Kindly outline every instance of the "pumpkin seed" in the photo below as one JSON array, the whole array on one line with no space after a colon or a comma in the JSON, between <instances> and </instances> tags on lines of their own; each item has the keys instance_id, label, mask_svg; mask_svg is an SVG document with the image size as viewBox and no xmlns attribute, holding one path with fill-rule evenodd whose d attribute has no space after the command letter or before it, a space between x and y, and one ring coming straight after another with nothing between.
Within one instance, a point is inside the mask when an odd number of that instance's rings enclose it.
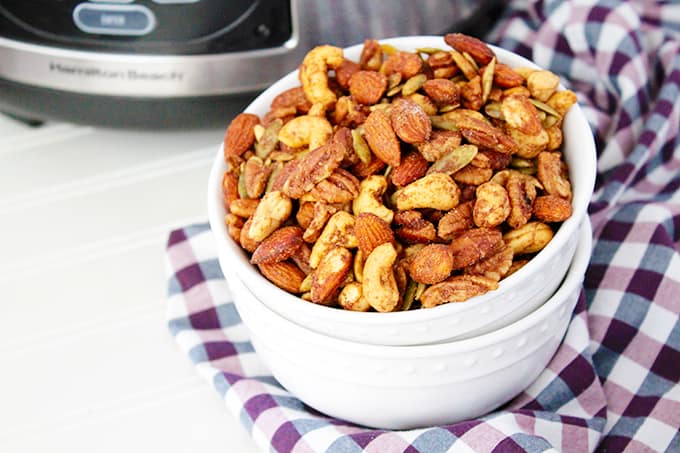
<instances>
[{"instance_id":1,"label":"pumpkin seed","mask_svg":"<svg viewBox=\"0 0 680 453\"><path fill-rule=\"evenodd\" d=\"M442 116L429 116L433 127L444 130L455 131L459 130L457 126L449 119Z\"/></svg>"},{"instance_id":2,"label":"pumpkin seed","mask_svg":"<svg viewBox=\"0 0 680 453\"><path fill-rule=\"evenodd\" d=\"M533 168L518 168L517 171L523 174L533 176L537 172L536 168L532 167Z\"/></svg>"},{"instance_id":3,"label":"pumpkin seed","mask_svg":"<svg viewBox=\"0 0 680 453\"><path fill-rule=\"evenodd\" d=\"M461 105L457 104L448 104L439 108L439 112L442 113L446 113L451 111L459 107Z\"/></svg>"},{"instance_id":4,"label":"pumpkin seed","mask_svg":"<svg viewBox=\"0 0 680 453\"><path fill-rule=\"evenodd\" d=\"M490 117L496 119L502 119L503 117L501 108L501 104L496 102L492 102L487 104L486 104L484 108L486 114Z\"/></svg>"},{"instance_id":5,"label":"pumpkin seed","mask_svg":"<svg viewBox=\"0 0 680 453\"><path fill-rule=\"evenodd\" d=\"M426 288L426 285L422 283L418 283L418 285L415 294L415 300L419 300L424 292Z\"/></svg>"},{"instance_id":6,"label":"pumpkin seed","mask_svg":"<svg viewBox=\"0 0 680 453\"><path fill-rule=\"evenodd\" d=\"M542 126L546 129L551 127L555 125L560 120L556 117L551 115L548 115L542 122Z\"/></svg>"},{"instance_id":7,"label":"pumpkin seed","mask_svg":"<svg viewBox=\"0 0 680 453\"><path fill-rule=\"evenodd\" d=\"M307 292L311 291L312 286L313 274L312 272L305 277L301 283L300 288L300 292L306 293Z\"/></svg>"},{"instance_id":8,"label":"pumpkin seed","mask_svg":"<svg viewBox=\"0 0 680 453\"><path fill-rule=\"evenodd\" d=\"M426 174L437 173L444 173L450 175L464 167L470 163L478 152L477 146L469 144L465 144L456 147L436 161L431 165Z\"/></svg>"},{"instance_id":9,"label":"pumpkin seed","mask_svg":"<svg viewBox=\"0 0 680 453\"><path fill-rule=\"evenodd\" d=\"M549 105L543 102L533 98L529 98L530 102L537 108L541 110L550 115L560 118L561 116L558 112Z\"/></svg>"},{"instance_id":10,"label":"pumpkin seed","mask_svg":"<svg viewBox=\"0 0 680 453\"><path fill-rule=\"evenodd\" d=\"M260 124L256 124L253 128L253 132L255 136L256 141L258 141L259 142L265 130L265 128Z\"/></svg>"},{"instance_id":11,"label":"pumpkin seed","mask_svg":"<svg viewBox=\"0 0 680 453\"><path fill-rule=\"evenodd\" d=\"M392 170L392 166L391 165L387 165L385 169L383 174L385 178L389 177L390 174Z\"/></svg>"},{"instance_id":12,"label":"pumpkin seed","mask_svg":"<svg viewBox=\"0 0 680 453\"><path fill-rule=\"evenodd\" d=\"M273 184L276 179L277 176L283 167L284 166L283 162L278 162L278 161L273 163L272 167L272 171L267 182L265 189L265 193L271 192Z\"/></svg>"},{"instance_id":13,"label":"pumpkin seed","mask_svg":"<svg viewBox=\"0 0 680 453\"><path fill-rule=\"evenodd\" d=\"M243 163L240 170L237 188L238 188L239 198L244 199L245 199L249 198L247 192L246 188L245 173L244 169L245 167L245 163Z\"/></svg>"},{"instance_id":14,"label":"pumpkin seed","mask_svg":"<svg viewBox=\"0 0 680 453\"><path fill-rule=\"evenodd\" d=\"M404 96L408 96L414 93L420 89L427 80L427 75L420 73L408 79L404 84L402 88L402 93Z\"/></svg>"},{"instance_id":15,"label":"pumpkin seed","mask_svg":"<svg viewBox=\"0 0 680 453\"><path fill-rule=\"evenodd\" d=\"M456 51L452 51L451 54L453 59L455 63L468 80L470 80L476 76L478 72L476 65L471 64L469 60L462 54Z\"/></svg>"},{"instance_id":16,"label":"pumpkin seed","mask_svg":"<svg viewBox=\"0 0 680 453\"><path fill-rule=\"evenodd\" d=\"M479 72L479 67L477 63L468 52L463 51L462 53L463 57L464 57L468 60L471 65L475 70L475 72Z\"/></svg>"},{"instance_id":17,"label":"pumpkin seed","mask_svg":"<svg viewBox=\"0 0 680 453\"><path fill-rule=\"evenodd\" d=\"M531 159L522 158L517 156L513 156L510 163L510 167L517 169L524 168L531 168L535 167L535 162Z\"/></svg>"},{"instance_id":18,"label":"pumpkin seed","mask_svg":"<svg viewBox=\"0 0 680 453\"><path fill-rule=\"evenodd\" d=\"M398 52L397 48L389 44L380 44L381 49L384 54L388 56L392 55Z\"/></svg>"},{"instance_id":19,"label":"pumpkin seed","mask_svg":"<svg viewBox=\"0 0 680 453\"><path fill-rule=\"evenodd\" d=\"M353 270L354 278L357 282L361 283L363 281L363 277L364 259L363 254L361 250L357 250L354 258L353 265Z\"/></svg>"},{"instance_id":20,"label":"pumpkin seed","mask_svg":"<svg viewBox=\"0 0 680 453\"><path fill-rule=\"evenodd\" d=\"M282 119L278 118L263 130L259 140L255 144L255 154L262 159L266 158L276 147L278 143L278 134L283 125Z\"/></svg>"},{"instance_id":21,"label":"pumpkin seed","mask_svg":"<svg viewBox=\"0 0 680 453\"><path fill-rule=\"evenodd\" d=\"M271 161L278 162L286 162L294 159L295 157L294 155L288 152L278 151L272 151L274 152L270 153L267 159Z\"/></svg>"},{"instance_id":22,"label":"pumpkin seed","mask_svg":"<svg viewBox=\"0 0 680 453\"><path fill-rule=\"evenodd\" d=\"M388 76L388 90L390 90L394 88L400 84L402 78L401 73L397 72L393 73Z\"/></svg>"},{"instance_id":23,"label":"pumpkin seed","mask_svg":"<svg viewBox=\"0 0 680 453\"><path fill-rule=\"evenodd\" d=\"M400 84L387 91L386 95L387 97L391 97L394 96L402 91L403 87L404 86Z\"/></svg>"},{"instance_id":24,"label":"pumpkin seed","mask_svg":"<svg viewBox=\"0 0 680 453\"><path fill-rule=\"evenodd\" d=\"M350 132L352 133L353 144L354 150L357 155L363 164L368 164L372 160L371 153L367 143L362 135L361 131L358 129L354 129Z\"/></svg>"},{"instance_id":25,"label":"pumpkin seed","mask_svg":"<svg viewBox=\"0 0 680 453\"><path fill-rule=\"evenodd\" d=\"M431 47L425 47L421 48L417 48L416 51L416 52L421 53L428 54L426 55L431 55L442 51L442 49L435 48Z\"/></svg>"},{"instance_id":26,"label":"pumpkin seed","mask_svg":"<svg viewBox=\"0 0 680 453\"><path fill-rule=\"evenodd\" d=\"M482 100L485 104L487 100L492 88L493 84L495 69L496 59L494 56L486 67L483 74L482 81Z\"/></svg>"},{"instance_id":27,"label":"pumpkin seed","mask_svg":"<svg viewBox=\"0 0 680 453\"><path fill-rule=\"evenodd\" d=\"M407 286L404 293L404 297L402 307L401 309L404 311L408 311L415 300L415 295L418 287L418 283L414 281L409 279Z\"/></svg>"}]
</instances>

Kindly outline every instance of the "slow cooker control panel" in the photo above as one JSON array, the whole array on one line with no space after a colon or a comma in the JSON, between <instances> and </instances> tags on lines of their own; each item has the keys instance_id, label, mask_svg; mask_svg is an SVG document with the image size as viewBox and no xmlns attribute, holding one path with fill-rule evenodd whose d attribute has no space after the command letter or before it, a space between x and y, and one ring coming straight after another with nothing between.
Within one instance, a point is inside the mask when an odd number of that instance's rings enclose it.
<instances>
[{"instance_id":1,"label":"slow cooker control panel","mask_svg":"<svg viewBox=\"0 0 680 453\"><path fill-rule=\"evenodd\" d=\"M193 54L235 52L282 46L293 34L290 1L272 0L48 0L3 0L0 4L0 36L40 44L91 50L104 50L108 52L135 52L167 54Z\"/></svg>"}]
</instances>

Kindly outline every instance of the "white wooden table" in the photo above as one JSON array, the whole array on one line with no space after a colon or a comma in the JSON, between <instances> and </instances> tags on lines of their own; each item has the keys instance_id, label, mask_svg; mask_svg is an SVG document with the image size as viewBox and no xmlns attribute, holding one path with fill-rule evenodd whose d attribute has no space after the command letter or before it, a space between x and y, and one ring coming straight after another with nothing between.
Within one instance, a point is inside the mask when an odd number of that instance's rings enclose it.
<instances>
[{"instance_id":1,"label":"white wooden table","mask_svg":"<svg viewBox=\"0 0 680 453\"><path fill-rule=\"evenodd\" d=\"M227 410L217 393L195 373L187 357L178 349L167 330L164 318L166 287L163 252L168 231L178 226L206 221L205 188L209 169L224 129L184 132L118 131L55 123L34 128L0 115L0 452L25 452L231 452L246 453L258 451L241 425Z\"/></svg>"}]
</instances>

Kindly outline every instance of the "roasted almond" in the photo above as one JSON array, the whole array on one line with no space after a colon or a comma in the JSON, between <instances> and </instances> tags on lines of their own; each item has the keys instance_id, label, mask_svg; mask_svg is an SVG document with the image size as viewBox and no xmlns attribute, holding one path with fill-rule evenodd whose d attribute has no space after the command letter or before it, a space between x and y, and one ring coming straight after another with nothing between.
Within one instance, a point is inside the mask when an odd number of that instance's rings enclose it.
<instances>
[{"instance_id":1,"label":"roasted almond","mask_svg":"<svg viewBox=\"0 0 680 453\"><path fill-rule=\"evenodd\" d=\"M445 35L444 39L447 44L459 52L466 52L474 59L477 64L482 65L487 65L495 55L493 51L482 41L475 37L459 33L451 33Z\"/></svg>"},{"instance_id":2,"label":"roasted almond","mask_svg":"<svg viewBox=\"0 0 680 453\"><path fill-rule=\"evenodd\" d=\"M382 73L375 71L367 71L361 70L354 73L349 80L349 92L354 100L361 104L370 105L377 103L384 94L387 87L387 77Z\"/></svg>"},{"instance_id":3,"label":"roasted almond","mask_svg":"<svg viewBox=\"0 0 680 453\"><path fill-rule=\"evenodd\" d=\"M301 285L306 276L303 271L290 261L281 261L280 262L270 263L261 263L257 265L261 273L272 283L284 290L294 294L299 294Z\"/></svg>"},{"instance_id":4,"label":"roasted almond","mask_svg":"<svg viewBox=\"0 0 680 453\"><path fill-rule=\"evenodd\" d=\"M459 105L459 90L457 85L450 80L442 78L437 78L425 82L422 87L424 92L436 103L439 105Z\"/></svg>"},{"instance_id":5,"label":"roasted almond","mask_svg":"<svg viewBox=\"0 0 680 453\"><path fill-rule=\"evenodd\" d=\"M510 88L523 85L524 81L524 78L510 67L502 63L496 62L494 70L494 83L501 88Z\"/></svg>"},{"instance_id":6,"label":"roasted almond","mask_svg":"<svg viewBox=\"0 0 680 453\"><path fill-rule=\"evenodd\" d=\"M364 124L365 136L369 146L374 155L387 164L395 167L400 164L401 156L401 151L398 139L387 115L382 109L376 109L369 115Z\"/></svg>"},{"instance_id":7,"label":"roasted almond","mask_svg":"<svg viewBox=\"0 0 680 453\"><path fill-rule=\"evenodd\" d=\"M412 101L407 99L398 99L392 103L391 118L392 128L398 137L405 142L413 144L425 142L429 139L432 129L432 125L428 116L419 105Z\"/></svg>"},{"instance_id":8,"label":"roasted almond","mask_svg":"<svg viewBox=\"0 0 680 453\"><path fill-rule=\"evenodd\" d=\"M258 116L250 113L241 113L234 118L230 123L226 131L224 139L224 153L225 159L229 156L240 156L254 144L255 140L255 135L253 129L260 121Z\"/></svg>"},{"instance_id":9,"label":"roasted almond","mask_svg":"<svg viewBox=\"0 0 680 453\"><path fill-rule=\"evenodd\" d=\"M292 107L297 113L306 114L310 109L312 104L307 98L302 87L295 87L284 91L279 94L272 100L271 107L272 110L291 108Z\"/></svg>"},{"instance_id":10,"label":"roasted almond","mask_svg":"<svg viewBox=\"0 0 680 453\"><path fill-rule=\"evenodd\" d=\"M538 219L544 222L560 222L564 221L570 217L572 213L572 205L568 200L554 195L544 195L536 198L533 205L533 215Z\"/></svg>"},{"instance_id":11,"label":"roasted almond","mask_svg":"<svg viewBox=\"0 0 680 453\"><path fill-rule=\"evenodd\" d=\"M394 235L389 225L383 220L375 214L367 212L363 212L357 215L354 230L358 242L358 246L362 253L367 256L378 246L387 242L394 243Z\"/></svg>"},{"instance_id":12,"label":"roasted almond","mask_svg":"<svg viewBox=\"0 0 680 453\"><path fill-rule=\"evenodd\" d=\"M250 261L254 264L267 263L272 263L286 260L293 255L303 242L302 237L302 229L295 226L287 226L276 230L260 243L253 253Z\"/></svg>"},{"instance_id":13,"label":"roasted almond","mask_svg":"<svg viewBox=\"0 0 680 453\"><path fill-rule=\"evenodd\" d=\"M341 87L345 89L348 89L350 85L350 80L353 75L361 70L361 66L357 63L351 60L345 58L339 66L335 70L336 80Z\"/></svg>"},{"instance_id":14,"label":"roasted almond","mask_svg":"<svg viewBox=\"0 0 680 453\"><path fill-rule=\"evenodd\" d=\"M393 168L390 174L391 181L395 186L400 187L407 185L425 175L429 165L428 161L418 152L413 151L408 153L402 158L399 166Z\"/></svg>"}]
</instances>

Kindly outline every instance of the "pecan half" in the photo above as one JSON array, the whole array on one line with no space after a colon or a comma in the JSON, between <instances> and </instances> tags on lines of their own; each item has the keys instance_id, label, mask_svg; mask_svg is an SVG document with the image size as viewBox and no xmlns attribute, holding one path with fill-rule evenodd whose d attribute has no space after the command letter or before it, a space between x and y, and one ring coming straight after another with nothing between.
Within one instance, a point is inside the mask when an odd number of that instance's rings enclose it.
<instances>
[{"instance_id":1,"label":"pecan half","mask_svg":"<svg viewBox=\"0 0 680 453\"><path fill-rule=\"evenodd\" d=\"M491 290L497 289L498 283L494 280L483 276L469 275L461 275L452 277L445 281L431 286L425 290L420 299L423 308L429 308L449 302L463 302L475 296L483 294Z\"/></svg>"},{"instance_id":2,"label":"pecan half","mask_svg":"<svg viewBox=\"0 0 680 453\"><path fill-rule=\"evenodd\" d=\"M304 194L309 191L319 182L329 177L340 164L343 160L345 155L345 149L342 145L335 141L331 141L326 144L308 153L290 175L283 186L283 191L292 198L299 198Z\"/></svg>"},{"instance_id":3,"label":"pecan half","mask_svg":"<svg viewBox=\"0 0 680 453\"><path fill-rule=\"evenodd\" d=\"M474 199L460 204L449 211L438 221L437 235L442 239L448 241L452 240L458 233L468 230L474 227L473 214Z\"/></svg>"},{"instance_id":4,"label":"pecan half","mask_svg":"<svg viewBox=\"0 0 680 453\"><path fill-rule=\"evenodd\" d=\"M461 269L475 263L484 258L494 251L499 242L503 240L502 234L497 229L478 228L464 231L451 241L450 247L454 260L453 269Z\"/></svg>"},{"instance_id":5,"label":"pecan half","mask_svg":"<svg viewBox=\"0 0 680 453\"><path fill-rule=\"evenodd\" d=\"M572 195L571 185L568 178L568 171L566 163L561 158L561 153L555 152L540 152L537 157L537 177L545 189L548 194L555 195L571 201Z\"/></svg>"},{"instance_id":6,"label":"pecan half","mask_svg":"<svg viewBox=\"0 0 680 453\"><path fill-rule=\"evenodd\" d=\"M436 238L436 231L433 223L423 218L423 214L419 211L415 210L408 210L404 211L399 211L395 214L393 222L395 235L401 240L408 244L421 243L432 243Z\"/></svg>"}]
</instances>

